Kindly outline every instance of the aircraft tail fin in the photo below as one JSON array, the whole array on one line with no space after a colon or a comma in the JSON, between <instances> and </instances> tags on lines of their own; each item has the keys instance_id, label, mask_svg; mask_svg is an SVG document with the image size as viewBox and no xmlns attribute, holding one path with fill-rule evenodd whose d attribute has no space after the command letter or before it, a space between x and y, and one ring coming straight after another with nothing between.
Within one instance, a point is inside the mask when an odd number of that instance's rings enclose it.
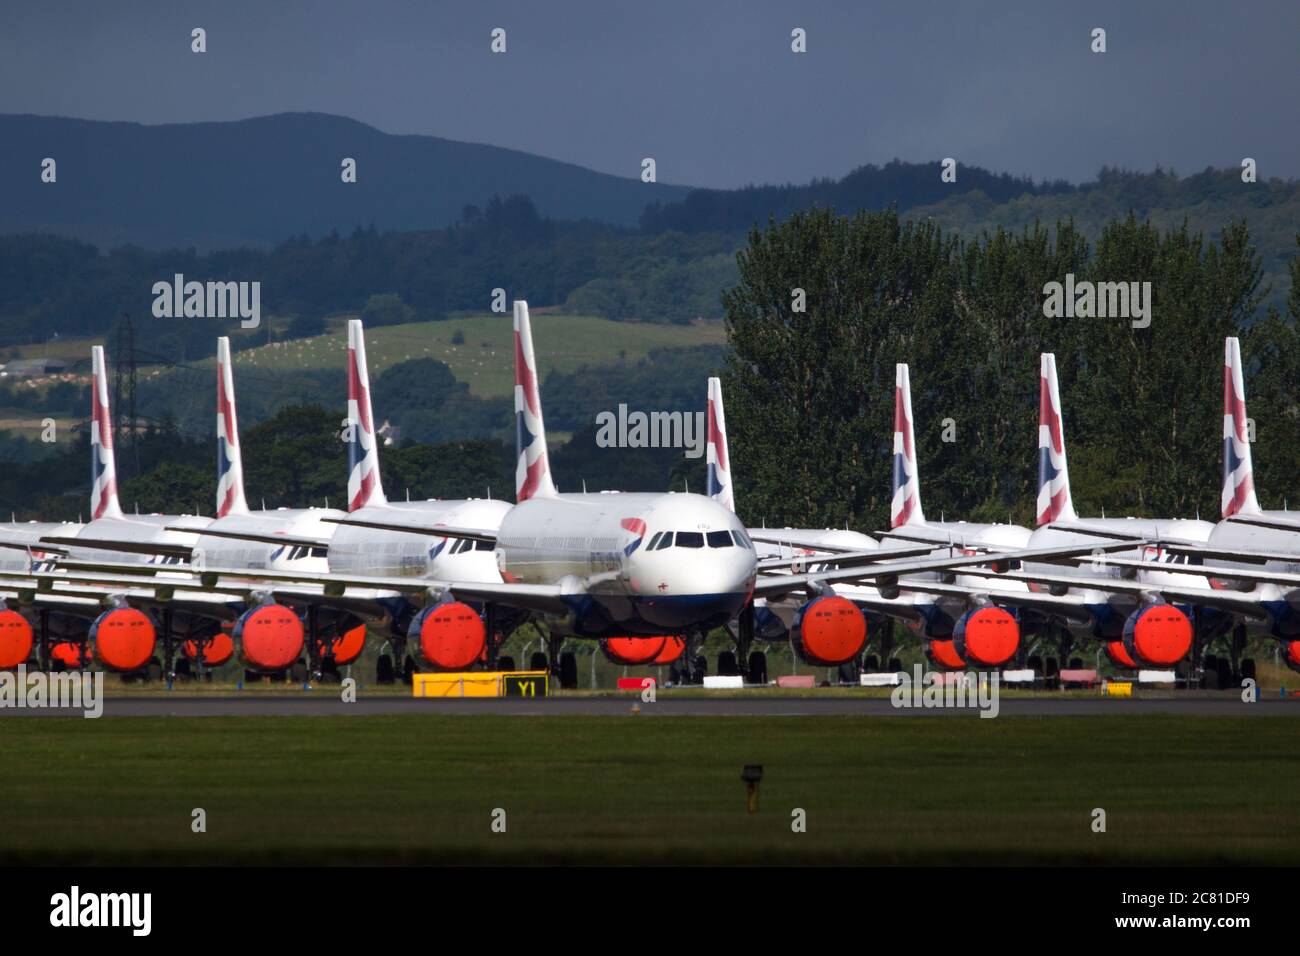
<instances>
[{"instance_id":1,"label":"aircraft tail fin","mask_svg":"<svg viewBox=\"0 0 1300 956\"><path fill-rule=\"evenodd\" d=\"M93 385L92 390L91 446L92 454L92 483L90 509L92 519L123 517L118 497L113 439L113 424L109 404L105 357L103 346L93 346L92 351Z\"/></svg>"},{"instance_id":2,"label":"aircraft tail fin","mask_svg":"<svg viewBox=\"0 0 1300 956\"><path fill-rule=\"evenodd\" d=\"M1037 508L1037 525L1041 526L1062 520L1074 520L1077 516L1072 502L1063 429L1063 421L1054 353L1042 353L1040 375L1039 446L1039 466Z\"/></svg>"},{"instance_id":3,"label":"aircraft tail fin","mask_svg":"<svg viewBox=\"0 0 1300 956\"><path fill-rule=\"evenodd\" d=\"M218 455L218 477L216 501L216 517L220 518L230 514L247 514L249 510L246 500L237 420L229 337L222 336L218 339L217 362L217 409L216 420Z\"/></svg>"},{"instance_id":4,"label":"aircraft tail fin","mask_svg":"<svg viewBox=\"0 0 1300 956\"><path fill-rule=\"evenodd\" d=\"M347 424L349 464L348 491L348 511L352 512L368 506L386 503L380 474L377 438L373 418L364 339L364 330L361 320L353 319L349 321L348 363L348 419Z\"/></svg>"},{"instance_id":5,"label":"aircraft tail fin","mask_svg":"<svg viewBox=\"0 0 1300 956\"><path fill-rule=\"evenodd\" d=\"M516 501L521 502L534 497L553 497L557 494L549 468L549 460L527 301L515 300L514 306L515 360L515 382L514 395L516 418L517 457L516 478Z\"/></svg>"},{"instance_id":6,"label":"aircraft tail fin","mask_svg":"<svg viewBox=\"0 0 1300 956\"><path fill-rule=\"evenodd\" d=\"M1253 481L1253 467L1250 443L1249 425L1246 413L1243 370L1239 342L1236 337L1228 337L1225 342L1223 443L1223 481L1221 497L1221 512L1223 519L1239 514L1259 514L1260 510Z\"/></svg>"},{"instance_id":7,"label":"aircraft tail fin","mask_svg":"<svg viewBox=\"0 0 1300 956\"><path fill-rule=\"evenodd\" d=\"M729 464L729 451L720 378L710 377L708 382L707 435L706 463L707 471L707 492L708 496L734 513L734 499Z\"/></svg>"},{"instance_id":8,"label":"aircraft tail fin","mask_svg":"<svg viewBox=\"0 0 1300 956\"><path fill-rule=\"evenodd\" d=\"M898 363L896 367L896 378L890 518L891 530L906 525L919 525L925 522L921 504L919 477L915 447L908 364Z\"/></svg>"}]
</instances>

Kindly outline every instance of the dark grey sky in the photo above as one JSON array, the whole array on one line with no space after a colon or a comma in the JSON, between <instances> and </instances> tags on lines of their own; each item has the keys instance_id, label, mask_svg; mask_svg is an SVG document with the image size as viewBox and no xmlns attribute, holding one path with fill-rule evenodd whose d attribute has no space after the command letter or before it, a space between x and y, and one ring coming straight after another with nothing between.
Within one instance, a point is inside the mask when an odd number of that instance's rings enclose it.
<instances>
[{"instance_id":1,"label":"dark grey sky","mask_svg":"<svg viewBox=\"0 0 1300 956\"><path fill-rule=\"evenodd\" d=\"M323 111L353 117L389 132L431 134L516 148L618 174L638 176L642 156L655 156L660 181L715 186L839 176L866 161L956 159L1039 178L1089 179L1103 163L1146 170L1158 164L1186 173L1255 157L1262 177L1300 177L1300 3L1295 0L1171 0L1062 2L707 0L456 2L373 0L366 2L145 2L90 0L85 2L5 3L0 11L0 110L155 123L231 119L291 110ZM189 34L194 25L208 30L209 53L191 54ZM491 54L488 33L497 26L507 29L508 53ZM790 52L790 30L798 25L808 32L808 53ZM1106 28L1108 53L1089 52L1092 28Z\"/></svg>"}]
</instances>

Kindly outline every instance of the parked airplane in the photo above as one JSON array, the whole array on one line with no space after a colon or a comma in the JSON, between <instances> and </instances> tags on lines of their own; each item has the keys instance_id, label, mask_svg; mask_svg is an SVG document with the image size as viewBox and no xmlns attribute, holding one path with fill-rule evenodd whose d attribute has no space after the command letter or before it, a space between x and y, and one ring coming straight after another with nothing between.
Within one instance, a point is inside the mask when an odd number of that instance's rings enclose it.
<instances>
[{"instance_id":1,"label":"parked airplane","mask_svg":"<svg viewBox=\"0 0 1300 956\"><path fill-rule=\"evenodd\" d=\"M1197 577L1187 572L1188 555L1166 549L1165 542L1202 543L1209 539L1214 525L1198 519L1079 518L1072 502L1055 356L1044 352L1041 360L1039 435L1038 526L1031 537L1029 547L1042 548L1128 539L1134 543L1128 552L1097 557L1090 567L1064 568L1044 564L1028 565L1003 579L1029 582L1030 591L1023 594L998 593L997 601L1034 610L1052 624L1063 624L1060 635L1062 658L1066 658L1073 636L1099 639L1113 662L1125 667L1149 666L1168 667L1183 660L1193 645L1193 621L1173 600L1188 608L1179 595L1197 592ZM1143 559L1147 570L1141 587L1120 590L1107 586L1099 573L1119 576L1125 561ZM1224 626L1224 617L1206 608L1196 619L1201 633ZM971 569L970 575L985 576L979 569Z\"/></svg>"},{"instance_id":2,"label":"parked airplane","mask_svg":"<svg viewBox=\"0 0 1300 956\"><path fill-rule=\"evenodd\" d=\"M1282 659L1293 669L1300 670L1300 518L1294 512L1261 510L1255 491L1240 347L1236 337L1225 341L1222 516L1205 541L1184 540L1175 536L1161 538L1158 549L1144 549L1140 555L1108 557L1105 563L1109 570L1126 578L1121 581L1095 579L1077 583L1115 592L1122 589L1131 596L1157 594L1167 600L1195 606L1198 614L1212 617L1219 631L1233 631L1229 648L1232 673L1238 673L1239 656L1246 646L1246 622L1261 624L1282 643ZM1187 574L1170 575L1162 570L1169 554L1187 563ZM1054 589L1073 585L1061 576L1039 576L1034 579Z\"/></svg>"},{"instance_id":3,"label":"parked airplane","mask_svg":"<svg viewBox=\"0 0 1300 956\"><path fill-rule=\"evenodd\" d=\"M901 575L991 563L1003 568L1012 560L1036 558L1067 559L1090 549L1078 547L934 559L768 576L756 582L757 560L752 544L734 515L707 497L690 494L559 494L551 478L527 304L515 303L517 463L516 486L517 504L503 515L497 529L421 521L411 514L402 524L366 520L363 526L469 541L490 542L503 580L494 582L331 571L322 574L207 567L196 575L202 586L253 579L311 581L340 596L352 588L388 588L422 596L433 607L466 600L530 610L549 616L557 633L602 639L702 632L731 620L754 597L804 592L810 599L804 610L804 631L835 632L860 629L860 612L849 602L818 602L837 581L874 580L893 585ZM355 489L364 489L368 470L362 469ZM358 523L351 514L342 524Z\"/></svg>"},{"instance_id":4,"label":"parked airplane","mask_svg":"<svg viewBox=\"0 0 1300 956\"><path fill-rule=\"evenodd\" d=\"M877 589L853 583L837 586L835 595L867 611L861 640L843 647L808 648L789 602L756 606L756 634L766 640L791 640L796 652L808 662L830 667L855 659L865 643L868 628L883 623L880 648L886 658L892 650L892 633L887 619L899 618L922 634L933 661L946 668L1000 666L1014 655L1018 642L1018 626L1010 613L967 592L931 580L911 579L917 591L931 585L938 594L882 595ZM1026 543L1031 532L1022 528L1019 540L1010 526L926 522L921 508L914 442L907 365L896 368L894 455L891 524L898 536L877 540L856 531L831 529L749 529L750 537L775 549L760 561L760 570L791 565L836 567L942 553L958 548L966 555L1013 549ZM730 507L733 501L721 382L715 378L709 380L708 444L709 490L714 499ZM955 633L969 657L969 664L952 648Z\"/></svg>"}]
</instances>

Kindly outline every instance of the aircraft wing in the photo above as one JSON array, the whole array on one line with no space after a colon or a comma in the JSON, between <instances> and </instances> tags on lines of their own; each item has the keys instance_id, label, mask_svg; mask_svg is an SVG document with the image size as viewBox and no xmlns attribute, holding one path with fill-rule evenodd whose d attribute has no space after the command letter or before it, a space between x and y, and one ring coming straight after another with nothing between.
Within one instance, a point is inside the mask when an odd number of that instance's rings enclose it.
<instances>
[{"instance_id":1,"label":"aircraft wing","mask_svg":"<svg viewBox=\"0 0 1300 956\"><path fill-rule=\"evenodd\" d=\"M36 551L56 555L67 555L66 549L53 546L46 546L41 543L34 541L25 542L0 539L0 548L30 552Z\"/></svg>"},{"instance_id":2,"label":"aircraft wing","mask_svg":"<svg viewBox=\"0 0 1300 956\"><path fill-rule=\"evenodd\" d=\"M193 572L196 580L206 589L220 586L244 590L266 590L266 583L270 582L275 593L290 593L293 588L285 589L276 583L281 582L296 586L317 584L321 589L319 599L342 598L354 591L369 593L384 591L421 595L444 593L460 600L494 601L525 609L554 613L566 613L572 609L567 599L581 596L596 578L564 585L445 581L415 576L376 576L350 575L338 572L283 571L262 569L207 567ZM176 569L163 566L156 570L170 575Z\"/></svg>"},{"instance_id":3,"label":"aircraft wing","mask_svg":"<svg viewBox=\"0 0 1300 956\"><path fill-rule=\"evenodd\" d=\"M1200 588L1112 578L1088 578L1066 575L1014 572L1004 575L1006 579L1042 584L1057 588L1092 590L1102 592L1129 594L1139 598L1145 595L1158 595L1168 602L1212 607L1258 620L1267 620L1269 616L1256 598L1243 593L1209 588ZM963 572L977 576L991 576L992 572L976 568Z\"/></svg>"},{"instance_id":4,"label":"aircraft wing","mask_svg":"<svg viewBox=\"0 0 1300 956\"><path fill-rule=\"evenodd\" d=\"M982 590L961 585L926 581L900 581L899 586L906 591L958 597L969 599L986 599L994 605L1009 605L1037 610L1066 617L1081 624L1089 623L1093 618L1082 597L1077 595L1056 595L1024 591L1008 591L990 588Z\"/></svg>"},{"instance_id":5,"label":"aircraft wing","mask_svg":"<svg viewBox=\"0 0 1300 956\"><path fill-rule=\"evenodd\" d=\"M839 545L828 544L818 540L818 535L824 533L801 529L745 529L751 540L765 544L782 545L830 554L845 553L856 553L857 549Z\"/></svg>"},{"instance_id":6,"label":"aircraft wing","mask_svg":"<svg viewBox=\"0 0 1300 956\"><path fill-rule=\"evenodd\" d=\"M493 530L464 528L438 524L430 525L410 523L387 522L349 517L342 518L322 518L322 522L394 532L402 532L431 537L466 539L495 545L497 538L497 532Z\"/></svg>"},{"instance_id":7,"label":"aircraft wing","mask_svg":"<svg viewBox=\"0 0 1300 956\"><path fill-rule=\"evenodd\" d=\"M189 560L192 553L192 547L185 545L142 540L106 539L54 536L40 538L40 543L79 548L178 557ZM199 533L194 529L186 529L190 533Z\"/></svg>"},{"instance_id":8,"label":"aircraft wing","mask_svg":"<svg viewBox=\"0 0 1300 956\"><path fill-rule=\"evenodd\" d=\"M1239 514L1225 520L1230 523L1239 524L1284 531L1300 532L1300 513L1293 518L1280 516L1264 515Z\"/></svg>"},{"instance_id":9,"label":"aircraft wing","mask_svg":"<svg viewBox=\"0 0 1300 956\"><path fill-rule=\"evenodd\" d=\"M198 533L204 536L223 538L275 545L300 546L315 548L324 548L329 546L329 539L296 535L203 529ZM194 534L196 529L179 527L169 527L165 530L184 532Z\"/></svg>"},{"instance_id":10,"label":"aircraft wing","mask_svg":"<svg viewBox=\"0 0 1300 956\"><path fill-rule=\"evenodd\" d=\"M1300 573L1276 571L1269 569L1249 569L1200 565L1169 565L1132 559L1107 559L1106 565L1126 569L1143 570L1204 576L1208 579L1241 581L1256 584L1261 583L1274 584L1280 587L1300 588Z\"/></svg>"},{"instance_id":11,"label":"aircraft wing","mask_svg":"<svg viewBox=\"0 0 1300 956\"><path fill-rule=\"evenodd\" d=\"M1260 551L1248 549L1232 549L1205 543L1173 544L1152 542L1166 551L1177 554L1186 554L1192 557L1260 563L1271 561L1287 563L1300 563L1300 546L1293 552Z\"/></svg>"},{"instance_id":12,"label":"aircraft wing","mask_svg":"<svg viewBox=\"0 0 1300 956\"><path fill-rule=\"evenodd\" d=\"M840 568L857 566L887 561L893 561L930 554L935 550L932 546L884 550L878 549L855 551L839 551L825 554L799 555L777 558L763 558L758 561L758 571L763 572L789 568L792 573L797 573L811 565L832 564Z\"/></svg>"},{"instance_id":13,"label":"aircraft wing","mask_svg":"<svg viewBox=\"0 0 1300 956\"><path fill-rule=\"evenodd\" d=\"M754 593L758 597L798 590L816 590L821 586L839 582L872 581L878 584L896 585L900 576L993 564L992 574L1000 573L1014 561L1044 561L1067 560L1075 557L1094 554L1099 551L1130 550L1135 546L1129 541L1113 542L1101 545L1077 545L914 560L859 567L812 572L803 574L774 575L758 578Z\"/></svg>"}]
</instances>

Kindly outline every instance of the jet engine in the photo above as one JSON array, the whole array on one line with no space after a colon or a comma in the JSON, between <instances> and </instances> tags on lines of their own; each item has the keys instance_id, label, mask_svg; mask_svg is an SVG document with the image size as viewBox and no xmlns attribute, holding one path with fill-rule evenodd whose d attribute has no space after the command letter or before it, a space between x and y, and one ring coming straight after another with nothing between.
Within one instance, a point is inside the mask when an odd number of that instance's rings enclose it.
<instances>
[{"instance_id":1,"label":"jet engine","mask_svg":"<svg viewBox=\"0 0 1300 956\"><path fill-rule=\"evenodd\" d=\"M1106 641L1103 646L1107 656L1115 665L1128 669L1137 669L1138 665L1130 655L1122 640Z\"/></svg>"},{"instance_id":2,"label":"jet engine","mask_svg":"<svg viewBox=\"0 0 1300 956\"><path fill-rule=\"evenodd\" d=\"M92 624L89 631L89 640L94 649L94 655L105 668L118 671L134 671L144 666L152 656L156 640L156 629L153 621L146 613L136 608L123 606L111 609L101 614Z\"/></svg>"},{"instance_id":3,"label":"jet engine","mask_svg":"<svg viewBox=\"0 0 1300 956\"><path fill-rule=\"evenodd\" d=\"M204 667L217 667L230 660L234 652L234 643L232 637L223 630L218 630L204 645ZM199 641L194 640L188 640L182 645L183 653L192 660L197 658Z\"/></svg>"},{"instance_id":4,"label":"jet engine","mask_svg":"<svg viewBox=\"0 0 1300 956\"><path fill-rule=\"evenodd\" d=\"M1174 665L1183 659L1190 650L1192 641L1192 625L1186 614L1175 607L1165 603L1156 603L1143 606L1130 615L1125 623L1123 633L1123 644L1132 660L1140 664L1163 667Z\"/></svg>"},{"instance_id":5,"label":"jet engine","mask_svg":"<svg viewBox=\"0 0 1300 956\"><path fill-rule=\"evenodd\" d=\"M482 658L487 649L487 632L482 617L470 606L462 602L450 601L427 605L412 618L407 636L415 641L425 662L434 668L450 671L463 670Z\"/></svg>"},{"instance_id":6,"label":"jet engine","mask_svg":"<svg viewBox=\"0 0 1300 956\"><path fill-rule=\"evenodd\" d=\"M619 665L633 666L659 663L657 658L664 652L668 639L664 637L636 637L626 636L601 639L600 645L603 652L610 661Z\"/></svg>"},{"instance_id":7,"label":"jet engine","mask_svg":"<svg viewBox=\"0 0 1300 956\"><path fill-rule=\"evenodd\" d=\"M1292 639L1283 642L1283 653L1282 657L1285 664L1291 669L1300 673L1300 640Z\"/></svg>"},{"instance_id":8,"label":"jet engine","mask_svg":"<svg viewBox=\"0 0 1300 956\"><path fill-rule=\"evenodd\" d=\"M271 602L251 608L238 618L233 629L233 638L240 643L244 660L251 669L267 672L283 671L297 661L304 647L304 629L301 619L289 607Z\"/></svg>"},{"instance_id":9,"label":"jet engine","mask_svg":"<svg viewBox=\"0 0 1300 956\"><path fill-rule=\"evenodd\" d=\"M335 665L344 666L353 663L360 655L364 649L366 636L366 626L362 623L351 628L344 630L332 639L327 638L318 640L318 652L323 656L328 654L333 657Z\"/></svg>"},{"instance_id":10,"label":"jet engine","mask_svg":"<svg viewBox=\"0 0 1300 956\"><path fill-rule=\"evenodd\" d=\"M815 597L798 610L791 627L792 642L795 650L804 661L815 666L835 666L853 660L866 644L867 622L861 610L850 601L837 595L830 594Z\"/></svg>"},{"instance_id":11,"label":"jet engine","mask_svg":"<svg viewBox=\"0 0 1300 956\"><path fill-rule=\"evenodd\" d=\"M664 639L663 648L651 663L657 665L666 665L674 663L682 656L686 648L685 639L679 636L669 636Z\"/></svg>"},{"instance_id":12,"label":"jet engine","mask_svg":"<svg viewBox=\"0 0 1300 956\"><path fill-rule=\"evenodd\" d=\"M925 649L927 657L937 667L944 670L965 670L967 666L966 662L956 650L955 641L951 639L931 639L925 642Z\"/></svg>"},{"instance_id":13,"label":"jet engine","mask_svg":"<svg viewBox=\"0 0 1300 956\"><path fill-rule=\"evenodd\" d=\"M1004 609L995 606L987 605L967 612L956 622L950 644L958 659L964 660L975 666L998 667L1012 658L1019 647L1020 637L1019 625L1014 616Z\"/></svg>"},{"instance_id":14,"label":"jet engine","mask_svg":"<svg viewBox=\"0 0 1300 956\"><path fill-rule=\"evenodd\" d=\"M4 607L0 612L0 670L6 670L15 668L29 659L33 646L33 629L30 622L18 612Z\"/></svg>"}]
</instances>

